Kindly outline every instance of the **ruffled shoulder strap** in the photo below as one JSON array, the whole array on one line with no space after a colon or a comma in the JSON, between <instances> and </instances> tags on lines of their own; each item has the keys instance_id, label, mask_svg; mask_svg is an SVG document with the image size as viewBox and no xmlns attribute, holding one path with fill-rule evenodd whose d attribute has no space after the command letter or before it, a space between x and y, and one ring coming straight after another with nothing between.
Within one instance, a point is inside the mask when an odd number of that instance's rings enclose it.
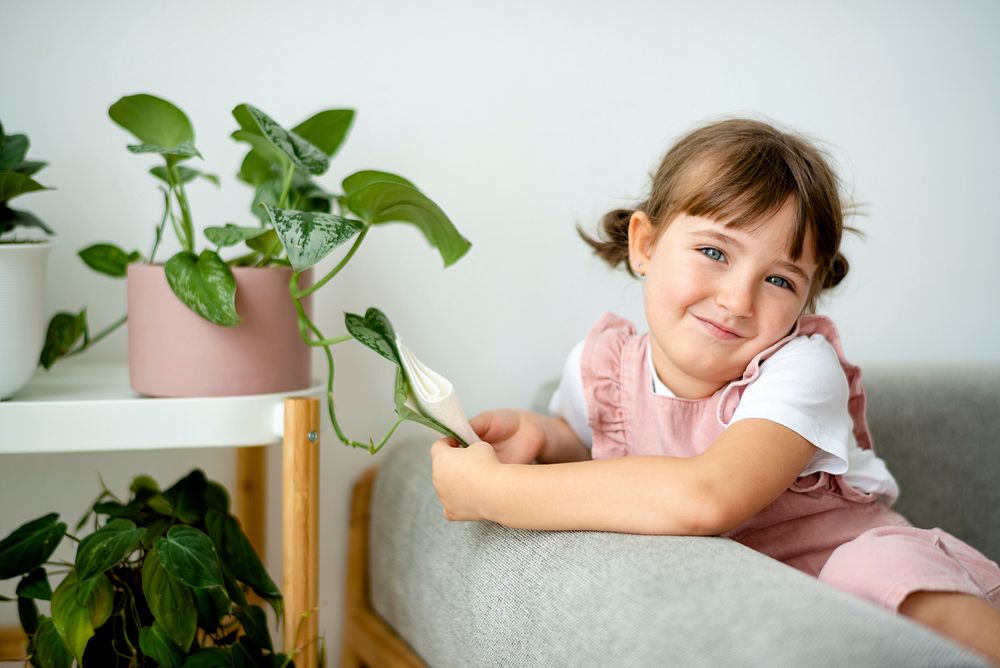
<instances>
[{"instance_id":1,"label":"ruffled shoulder strap","mask_svg":"<svg viewBox=\"0 0 1000 668\"><path fill-rule=\"evenodd\" d=\"M592 329L585 339L581 360L581 371L588 416L588 422L594 436L593 451L595 455L599 452L611 456L625 456L625 426L626 412L623 402L623 371L632 367L623 362L629 340L635 338L636 328L632 323L614 314L609 313L604 315Z\"/></svg>"},{"instance_id":2,"label":"ruffled shoulder strap","mask_svg":"<svg viewBox=\"0 0 1000 668\"><path fill-rule=\"evenodd\" d=\"M859 448L873 449L873 442L867 420L867 397L862 383L860 368L848 362L845 357L839 334L833 321L826 316L814 314L800 316L791 333L754 357L740 379L729 384L724 390L718 405L718 420L723 425L728 425L747 386L759 376L761 363L771 356L795 337L816 334L824 336L834 349L848 382L849 391L848 408L854 425L853 432Z\"/></svg>"}]
</instances>

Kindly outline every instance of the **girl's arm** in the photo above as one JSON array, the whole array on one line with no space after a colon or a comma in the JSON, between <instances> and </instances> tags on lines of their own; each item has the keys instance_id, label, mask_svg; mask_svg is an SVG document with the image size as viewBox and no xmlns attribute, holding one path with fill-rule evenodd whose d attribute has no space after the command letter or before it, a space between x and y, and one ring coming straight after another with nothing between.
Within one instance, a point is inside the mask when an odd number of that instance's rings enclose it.
<instances>
[{"instance_id":1,"label":"girl's arm","mask_svg":"<svg viewBox=\"0 0 1000 668\"><path fill-rule=\"evenodd\" d=\"M648 456L547 465L543 466L500 464L491 446L481 441L465 449L450 447L448 440L437 441L431 449L435 484L448 520L490 520L516 528L556 530L598 530L650 534L718 535L736 527L769 504L791 484L812 458L816 448L794 431L765 419L744 419L727 428L705 453L691 458Z\"/></svg>"}]
</instances>

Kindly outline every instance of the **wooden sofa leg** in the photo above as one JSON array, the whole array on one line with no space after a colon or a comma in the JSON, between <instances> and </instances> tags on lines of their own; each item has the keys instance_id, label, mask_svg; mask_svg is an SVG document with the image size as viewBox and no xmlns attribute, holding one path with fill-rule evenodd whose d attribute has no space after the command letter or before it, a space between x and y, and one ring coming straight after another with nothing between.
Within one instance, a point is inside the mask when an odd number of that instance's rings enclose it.
<instances>
[{"instance_id":1,"label":"wooden sofa leg","mask_svg":"<svg viewBox=\"0 0 1000 668\"><path fill-rule=\"evenodd\" d=\"M371 494L378 466L372 466L362 473L354 485L352 498L345 585L344 623L342 636L341 665L346 668L392 668L396 667L421 668L425 665L401 638L374 612L369 597L369 548L368 544Z\"/></svg>"}]
</instances>

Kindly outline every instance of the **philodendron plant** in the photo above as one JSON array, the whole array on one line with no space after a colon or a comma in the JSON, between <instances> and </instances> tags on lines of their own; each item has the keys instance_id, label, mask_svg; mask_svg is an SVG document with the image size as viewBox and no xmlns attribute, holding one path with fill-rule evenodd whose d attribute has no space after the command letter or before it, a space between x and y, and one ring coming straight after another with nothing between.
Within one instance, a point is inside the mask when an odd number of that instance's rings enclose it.
<instances>
[{"instance_id":1,"label":"philodendron plant","mask_svg":"<svg viewBox=\"0 0 1000 668\"><path fill-rule=\"evenodd\" d=\"M129 500L121 501L105 488L74 529L78 532L91 521L95 531L81 538L67 532L67 524L54 512L27 522L0 541L0 580L18 579L14 599L17 603L21 624L28 637L28 658L37 668L68 668L75 662L81 666L123 667L155 665L171 668L186 666L293 666L294 647L285 655L274 650L264 609L247 599L251 591L269 604L280 622L283 614L282 597L230 510L227 490L196 469L164 491L149 476L139 476L131 483ZM50 559L64 536L77 544L73 562ZM37 601L49 601L50 615L40 614ZM53 591L52 575L63 576Z\"/></svg>"},{"instance_id":2,"label":"philodendron plant","mask_svg":"<svg viewBox=\"0 0 1000 668\"><path fill-rule=\"evenodd\" d=\"M49 189L31 178L48 163L27 160L26 156L29 146L29 138L23 134L6 135L0 123L0 243L31 243L4 236L15 231L19 227L40 229L48 235L55 234L48 226L30 212L11 208L8 203L16 197L32 192Z\"/></svg>"},{"instance_id":3,"label":"philodendron plant","mask_svg":"<svg viewBox=\"0 0 1000 668\"><path fill-rule=\"evenodd\" d=\"M336 418L333 391L334 365L331 346L351 340L354 333L327 339L306 313L301 300L322 288L345 267L373 228L388 223L407 223L416 226L449 267L471 248L440 207L404 177L382 171L362 170L341 180L342 193L329 192L313 180L327 172L331 159L346 137L354 118L354 110L332 109L319 112L288 131L256 106L241 103L231 111L239 127L231 137L251 147L241 163L238 178L255 189L250 211L258 218L257 225L245 226L232 223L204 228L205 236L214 247L197 252L192 212L185 187L197 179L206 179L218 185L218 178L182 163L200 157L192 125L185 114L173 104L150 94L125 96L109 108L110 118L141 142L127 147L133 153L159 155L164 162L149 171L160 183L165 206L148 259L137 251L127 252L111 244L97 244L79 253L89 267L113 277L123 277L130 262L153 262L165 227L169 221L182 249L165 262L165 272L171 288L180 300L202 317L220 326L233 326L241 321L235 307L236 284L230 266L291 266L289 289L297 312L300 337L310 346L323 348L328 364L327 391L328 414L337 436L346 445L377 451L386 441L399 422L379 441L356 441L345 436ZM78 353L89 345L85 310L77 314L59 313L52 319L40 363L49 369L58 358ZM309 286L300 285L301 275L351 239L353 243L336 266ZM222 254L242 244L245 248L227 259Z\"/></svg>"}]
</instances>

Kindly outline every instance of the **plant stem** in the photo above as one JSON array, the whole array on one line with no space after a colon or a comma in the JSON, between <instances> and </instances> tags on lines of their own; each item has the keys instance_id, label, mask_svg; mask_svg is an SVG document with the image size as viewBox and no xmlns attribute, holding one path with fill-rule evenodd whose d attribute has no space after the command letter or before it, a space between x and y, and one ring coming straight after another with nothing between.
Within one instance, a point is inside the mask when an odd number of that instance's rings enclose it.
<instances>
[{"instance_id":1,"label":"plant stem","mask_svg":"<svg viewBox=\"0 0 1000 668\"><path fill-rule=\"evenodd\" d=\"M184 233L185 238L181 240L182 244L187 251L194 252L194 234L192 218L183 184L180 178L174 161L168 160L168 171L171 175L177 200L181 210Z\"/></svg>"},{"instance_id":2,"label":"plant stem","mask_svg":"<svg viewBox=\"0 0 1000 668\"><path fill-rule=\"evenodd\" d=\"M296 277L295 285L291 288L293 297L299 298L307 296L315 292L324 286L328 282L343 268L356 252L365 238L370 228L366 227L360 234L350 249L341 262L319 281L304 290L299 290Z\"/></svg>"},{"instance_id":3,"label":"plant stem","mask_svg":"<svg viewBox=\"0 0 1000 668\"><path fill-rule=\"evenodd\" d=\"M295 165L288 161L285 170L281 195L278 202L278 208L287 208L288 200L292 180L295 170Z\"/></svg>"},{"instance_id":4,"label":"plant stem","mask_svg":"<svg viewBox=\"0 0 1000 668\"><path fill-rule=\"evenodd\" d=\"M127 320L127 314L92 338L86 340L79 346L75 349L65 354L62 358L67 358L82 352L110 334L115 330L124 324Z\"/></svg>"},{"instance_id":5,"label":"plant stem","mask_svg":"<svg viewBox=\"0 0 1000 668\"><path fill-rule=\"evenodd\" d=\"M150 253L149 262L153 264L156 252L162 239L162 233L168 218L170 211L170 204L169 191L165 189L160 188L164 195L164 213L160 224L156 227L154 243L153 247Z\"/></svg>"}]
</instances>

